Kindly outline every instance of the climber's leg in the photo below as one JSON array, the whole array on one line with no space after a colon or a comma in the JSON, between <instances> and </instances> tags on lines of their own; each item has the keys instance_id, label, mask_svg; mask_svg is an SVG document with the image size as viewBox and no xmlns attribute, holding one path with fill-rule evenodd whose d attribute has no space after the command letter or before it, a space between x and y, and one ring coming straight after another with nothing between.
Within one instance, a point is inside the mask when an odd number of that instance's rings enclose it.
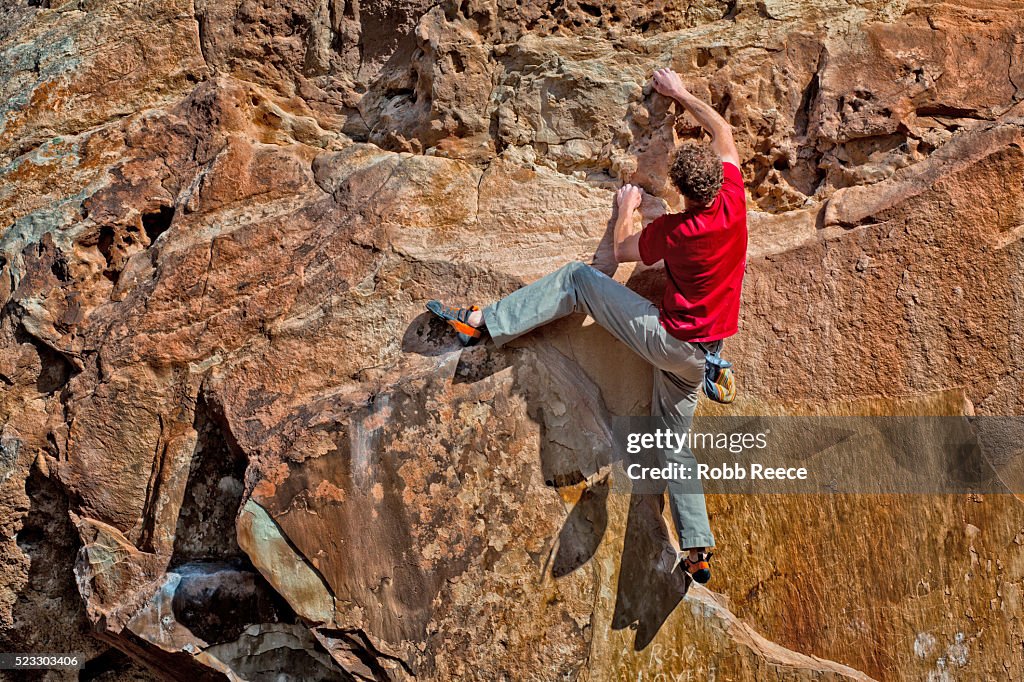
<instances>
[{"instance_id":1,"label":"climber's leg","mask_svg":"<svg viewBox=\"0 0 1024 682\"><path fill-rule=\"evenodd\" d=\"M700 360L680 368L682 372L670 372L655 368L652 398L652 416L665 418L668 427L679 431L688 430L696 406L703 373L703 354L699 352ZM668 485L669 502L673 519L679 538L679 546L684 550L701 550L715 546L715 542L708 518L702 484L697 480L683 481L669 480ZM667 462L675 462L695 472L697 463L690 448L683 448L679 453L669 450L662 452Z\"/></svg>"},{"instance_id":2,"label":"climber's leg","mask_svg":"<svg viewBox=\"0 0 1024 682\"><path fill-rule=\"evenodd\" d=\"M680 431L687 429L695 409L704 371L704 352L698 346L672 337L660 323L658 309L653 303L590 266L575 261L483 309L483 320L495 344L500 346L540 326L574 312L584 312L654 366L654 386L652 398L652 415L667 419L667 426ZM682 549L701 550L714 546L704 500L703 489L699 482L670 481L668 486L670 506ZM694 470L697 462L688 448L677 454L673 452L663 453L670 461L677 461Z\"/></svg>"},{"instance_id":3,"label":"climber's leg","mask_svg":"<svg viewBox=\"0 0 1024 682\"><path fill-rule=\"evenodd\" d=\"M580 262L573 262L531 284L516 291L483 310L483 319L493 341L499 347L517 337L545 324L575 312L587 313L599 324L650 362L659 364L665 351L659 344L659 336L665 333L659 321L657 307L645 298L597 270Z\"/></svg>"}]
</instances>

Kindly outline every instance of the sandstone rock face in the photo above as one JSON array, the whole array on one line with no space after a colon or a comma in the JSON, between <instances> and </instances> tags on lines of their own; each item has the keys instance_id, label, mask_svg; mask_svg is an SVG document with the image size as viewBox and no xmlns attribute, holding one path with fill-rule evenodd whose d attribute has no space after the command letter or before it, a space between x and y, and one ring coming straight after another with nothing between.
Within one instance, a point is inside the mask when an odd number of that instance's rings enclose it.
<instances>
[{"instance_id":1,"label":"sandstone rock face","mask_svg":"<svg viewBox=\"0 0 1024 682\"><path fill-rule=\"evenodd\" d=\"M740 332L728 345L743 382L734 414L1021 414L1024 389L1024 241L1024 16L1014 0L667 0L647 3L581 2L284 0L19 2L0 7L0 651L82 651L103 679L281 679L451 680L786 679L1015 679L1024 676L1024 508L1015 496L711 496L708 504L720 543L713 591L694 587L685 598L653 568L663 543L657 500L614 493L599 475L609 447L611 416L646 413L650 370L592 322L572 317L499 350L487 346L464 350L422 311L428 298L488 302L576 258L610 270L607 235L614 187L629 180L648 189L644 219L680 205L665 177L669 150L699 130L645 86L653 68L672 65L735 126L749 198L751 245ZM614 276L652 297L661 289L659 270L622 267Z\"/></svg>"}]
</instances>

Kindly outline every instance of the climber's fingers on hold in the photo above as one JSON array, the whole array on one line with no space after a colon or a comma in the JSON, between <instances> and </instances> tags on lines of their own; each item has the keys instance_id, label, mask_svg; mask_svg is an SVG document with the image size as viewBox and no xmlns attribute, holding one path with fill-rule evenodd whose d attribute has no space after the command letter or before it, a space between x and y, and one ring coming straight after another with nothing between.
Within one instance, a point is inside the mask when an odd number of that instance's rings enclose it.
<instances>
[{"instance_id":1,"label":"climber's fingers on hold","mask_svg":"<svg viewBox=\"0 0 1024 682\"><path fill-rule=\"evenodd\" d=\"M620 208L631 209L637 208L642 203L642 191L640 187L630 184L624 184L616 193L616 203Z\"/></svg>"},{"instance_id":2,"label":"climber's fingers on hold","mask_svg":"<svg viewBox=\"0 0 1024 682\"><path fill-rule=\"evenodd\" d=\"M668 96L674 96L685 92L685 87L680 76L676 72L669 68L662 68L655 71L652 80L655 90L661 94Z\"/></svg>"}]
</instances>

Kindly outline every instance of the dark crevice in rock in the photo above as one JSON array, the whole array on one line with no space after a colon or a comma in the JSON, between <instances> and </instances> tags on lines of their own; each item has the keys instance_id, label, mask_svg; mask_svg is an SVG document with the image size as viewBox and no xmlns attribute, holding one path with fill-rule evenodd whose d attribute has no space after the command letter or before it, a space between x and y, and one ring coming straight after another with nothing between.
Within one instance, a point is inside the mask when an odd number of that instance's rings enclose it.
<instances>
[{"instance_id":1,"label":"dark crevice in rock","mask_svg":"<svg viewBox=\"0 0 1024 682\"><path fill-rule=\"evenodd\" d=\"M373 680L375 682L388 682L394 678L378 661L387 660L398 664L409 676L416 677L415 671L404 661L400 658L386 654L376 648L367 634L362 629L334 629L320 628L318 632L358 658L360 662L368 668L372 677L360 675L361 679Z\"/></svg>"},{"instance_id":2,"label":"dark crevice in rock","mask_svg":"<svg viewBox=\"0 0 1024 682\"><path fill-rule=\"evenodd\" d=\"M719 114L728 119L726 112L732 100L731 93L727 92L726 91L718 102L713 101L712 104Z\"/></svg>"},{"instance_id":3,"label":"dark crevice in rock","mask_svg":"<svg viewBox=\"0 0 1024 682\"><path fill-rule=\"evenodd\" d=\"M85 666L79 671L78 682L88 682L98 679L104 679L110 676L122 679L150 679L143 671L133 659L125 653L116 648L111 647L98 655L86 661Z\"/></svg>"},{"instance_id":4,"label":"dark crevice in rock","mask_svg":"<svg viewBox=\"0 0 1024 682\"><path fill-rule=\"evenodd\" d=\"M250 626L280 623L291 624L298 622L297 616L287 603L246 559L232 562L197 562L179 566L172 571L182 577L174 592L172 607L175 619L209 644L220 644L236 641Z\"/></svg>"},{"instance_id":5,"label":"dark crevice in rock","mask_svg":"<svg viewBox=\"0 0 1024 682\"><path fill-rule=\"evenodd\" d=\"M208 71L212 71L207 54L207 48L206 44L207 40L205 22L206 24L206 14L197 12L193 15L197 26L197 40L202 58L207 67Z\"/></svg>"},{"instance_id":6,"label":"dark crevice in rock","mask_svg":"<svg viewBox=\"0 0 1024 682\"><path fill-rule=\"evenodd\" d=\"M915 110L915 114L920 117L962 118L974 118L988 120L988 117L980 116L975 109L959 107L939 103L920 107Z\"/></svg>"},{"instance_id":7,"label":"dark crevice in rock","mask_svg":"<svg viewBox=\"0 0 1024 682\"><path fill-rule=\"evenodd\" d=\"M75 374L79 371L67 357L28 332L22 324L15 329L15 341L24 344L31 344L38 354L41 367L36 383L37 390L44 394L52 394L62 389Z\"/></svg>"},{"instance_id":8,"label":"dark crevice in rock","mask_svg":"<svg viewBox=\"0 0 1024 682\"><path fill-rule=\"evenodd\" d=\"M410 103L415 104L416 102L416 94L414 89L410 88L393 88L385 91L385 97L391 99L406 97L410 99Z\"/></svg>"},{"instance_id":9,"label":"dark crevice in rock","mask_svg":"<svg viewBox=\"0 0 1024 682\"><path fill-rule=\"evenodd\" d=\"M2 649L6 651L49 652L77 652L88 656L97 650L73 573L73 563L80 547L79 536L68 515L70 505L68 496L59 484L34 465L25 482L25 492L30 502L30 508L15 536L18 547L29 560L27 585L19 591L20 597L14 605L13 618L14 627L4 633ZM32 671L19 679L44 679L45 671Z\"/></svg>"},{"instance_id":10,"label":"dark crevice in rock","mask_svg":"<svg viewBox=\"0 0 1024 682\"><path fill-rule=\"evenodd\" d=\"M360 678L341 668L309 629L302 625L262 624L246 631L235 641L210 647L207 652L229 666L239 678L253 682L277 682L281 680L314 680L318 682L351 682Z\"/></svg>"},{"instance_id":11,"label":"dark crevice in rock","mask_svg":"<svg viewBox=\"0 0 1024 682\"><path fill-rule=\"evenodd\" d=\"M69 268L69 264L63 253L58 252L53 261L51 268L51 272L56 278L62 282L68 282L72 279Z\"/></svg>"},{"instance_id":12,"label":"dark crevice in rock","mask_svg":"<svg viewBox=\"0 0 1024 682\"><path fill-rule=\"evenodd\" d=\"M175 208L172 206L162 206L156 211L143 214L142 219L142 224L145 232L151 244L170 227L175 215Z\"/></svg>"},{"instance_id":13,"label":"dark crevice in rock","mask_svg":"<svg viewBox=\"0 0 1024 682\"><path fill-rule=\"evenodd\" d=\"M197 561L227 561L248 560L236 541L235 519L242 502L247 458L227 428L224 416L220 408L201 394L196 407L193 427L198 434L182 505L177 522L171 568Z\"/></svg>"},{"instance_id":14,"label":"dark crevice in rock","mask_svg":"<svg viewBox=\"0 0 1024 682\"><path fill-rule=\"evenodd\" d=\"M197 402L193 424L197 437L182 505L176 527L175 542L168 570L182 577L172 601L175 619L211 645L235 641L252 625L275 623L295 624L298 618L287 603L258 572L238 545L234 520L242 503L245 473L249 461L229 431L221 406L201 393Z\"/></svg>"},{"instance_id":15,"label":"dark crevice in rock","mask_svg":"<svg viewBox=\"0 0 1024 682\"><path fill-rule=\"evenodd\" d=\"M107 265L103 272L104 277L116 284L120 271L113 267L113 247L115 239L115 232L113 227L109 226L104 226L100 228L98 239L96 245L98 250L104 258Z\"/></svg>"},{"instance_id":16,"label":"dark crevice in rock","mask_svg":"<svg viewBox=\"0 0 1024 682\"><path fill-rule=\"evenodd\" d=\"M802 93L801 101L795 117L795 133L798 137L806 135L809 125L811 112L817 100L820 87L820 80L819 75L816 71Z\"/></svg>"}]
</instances>

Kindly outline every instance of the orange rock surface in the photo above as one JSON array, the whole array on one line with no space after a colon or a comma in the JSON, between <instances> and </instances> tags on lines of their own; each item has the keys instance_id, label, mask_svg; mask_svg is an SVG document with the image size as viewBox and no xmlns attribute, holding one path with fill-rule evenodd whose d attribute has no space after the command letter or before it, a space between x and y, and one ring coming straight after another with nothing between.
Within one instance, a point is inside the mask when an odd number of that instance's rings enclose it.
<instances>
[{"instance_id":1,"label":"orange rock surface","mask_svg":"<svg viewBox=\"0 0 1024 682\"><path fill-rule=\"evenodd\" d=\"M423 312L427 299L489 302L575 258L607 268L613 189L626 180L645 187L644 220L680 204L665 177L672 145L700 131L647 85L653 69L671 65L734 126L748 192L750 251L739 334L726 345L742 382L733 414L1022 414L1024 243L1024 14L1015 0L756 0L563 1L149 0L143 2L19 0L0 8L0 634L0 651L84 653L98 679L270 679L268 670L321 680L988 680L1024 678L1024 508L1014 495L714 495L708 503L719 544L714 582L685 595L653 568L664 542L655 499L621 494L596 477L614 416L647 413L650 369L592 322L575 316L517 341L511 349L462 348ZM653 298L663 277L657 269L619 267L616 278Z\"/></svg>"}]
</instances>

